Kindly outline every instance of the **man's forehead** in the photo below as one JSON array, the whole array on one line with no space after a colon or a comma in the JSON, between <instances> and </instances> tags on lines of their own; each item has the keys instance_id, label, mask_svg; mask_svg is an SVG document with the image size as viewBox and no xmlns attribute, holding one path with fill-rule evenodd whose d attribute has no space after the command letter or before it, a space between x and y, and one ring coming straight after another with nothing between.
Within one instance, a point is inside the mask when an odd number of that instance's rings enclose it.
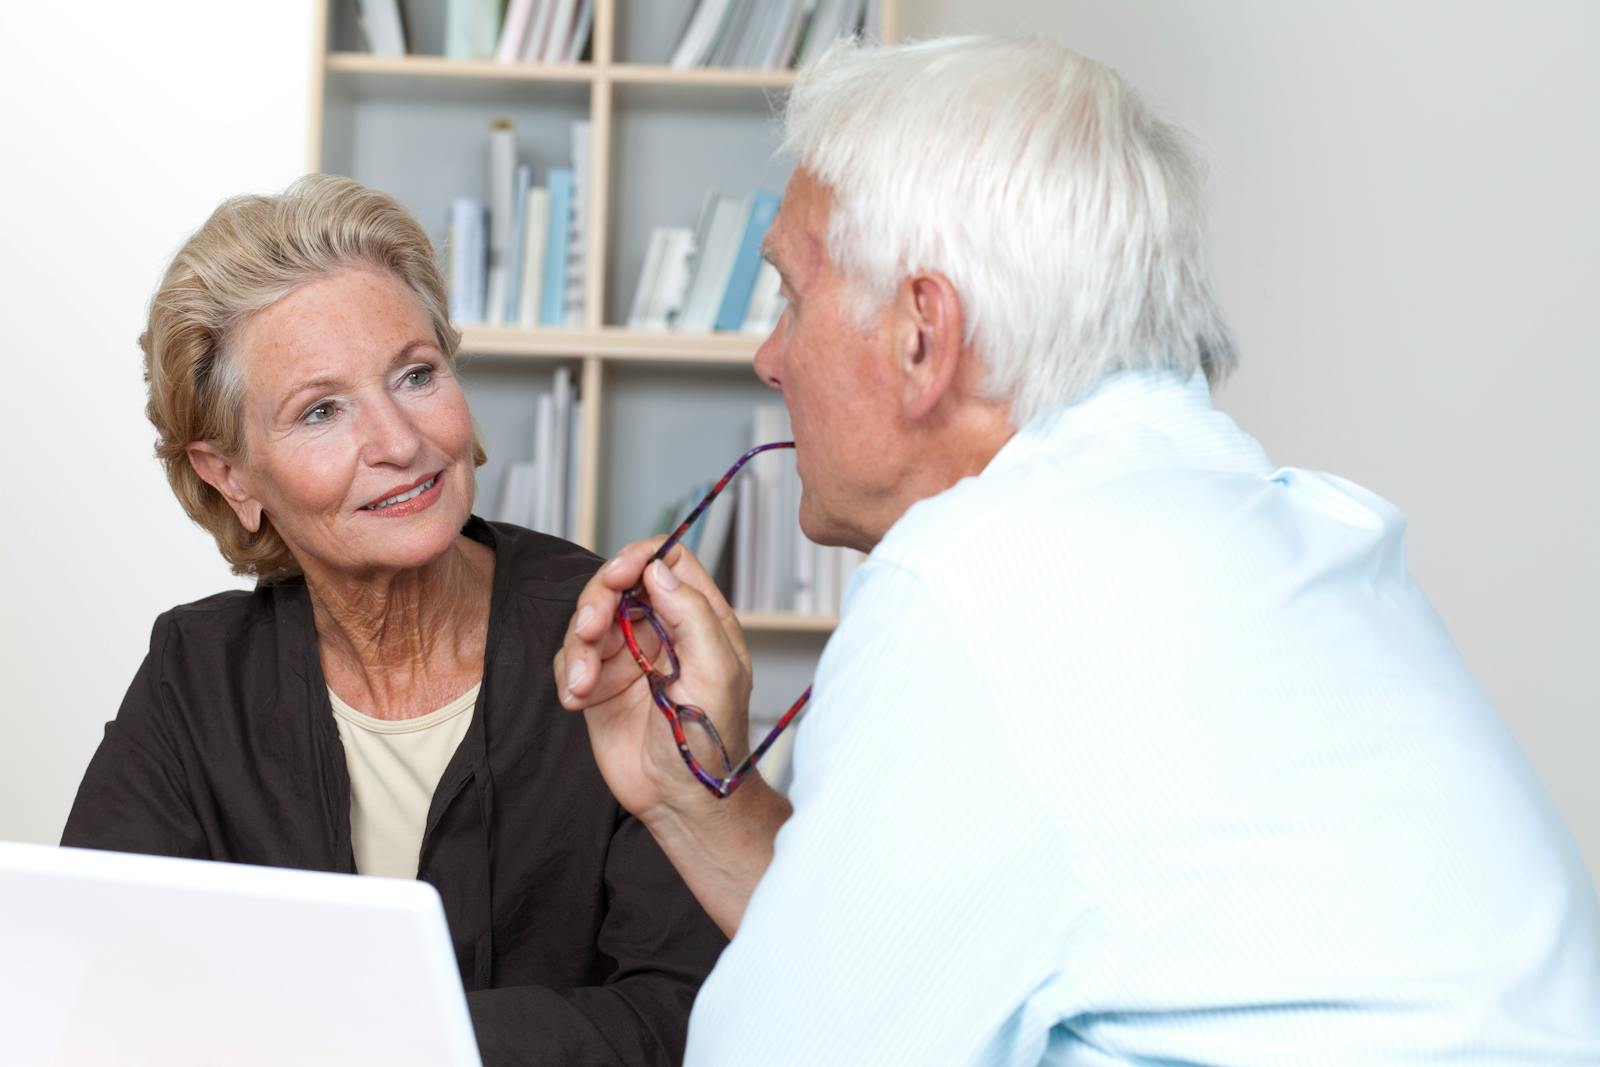
<instances>
[{"instance_id":1,"label":"man's forehead","mask_svg":"<svg viewBox=\"0 0 1600 1067\"><path fill-rule=\"evenodd\" d=\"M831 198L824 187L802 171L796 171L787 186L777 215L765 241L765 254L786 272L798 276L809 274L824 253L824 239Z\"/></svg>"}]
</instances>

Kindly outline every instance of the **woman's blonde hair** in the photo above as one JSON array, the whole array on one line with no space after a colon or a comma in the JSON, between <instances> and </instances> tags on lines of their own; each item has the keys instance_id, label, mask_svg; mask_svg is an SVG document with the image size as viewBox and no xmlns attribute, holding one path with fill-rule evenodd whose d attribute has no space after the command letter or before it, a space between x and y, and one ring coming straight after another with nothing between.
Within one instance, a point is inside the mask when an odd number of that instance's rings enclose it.
<instances>
[{"instance_id":1,"label":"woman's blonde hair","mask_svg":"<svg viewBox=\"0 0 1600 1067\"><path fill-rule=\"evenodd\" d=\"M428 316L444 359L454 362L461 336L449 322L447 290L429 239L412 215L395 199L346 177L318 174L299 178L280 195L243 195L225 200L176 254L151 302L146 329L140 337L148 389L147 415L157 432L156 454L179 501L193 520L211 533L235 573L266 579L299 574L299 566L266 514L254 534L241 525L225 498L197 474L186 453L190 442L207 441L230 458L244 455L243 418L244 376L230 345L244 321L310 281L344 269L365 267L386 271L407 286ZM475 434L473 459L480 466L487 458Z\"/></svg>"}]
</instances>

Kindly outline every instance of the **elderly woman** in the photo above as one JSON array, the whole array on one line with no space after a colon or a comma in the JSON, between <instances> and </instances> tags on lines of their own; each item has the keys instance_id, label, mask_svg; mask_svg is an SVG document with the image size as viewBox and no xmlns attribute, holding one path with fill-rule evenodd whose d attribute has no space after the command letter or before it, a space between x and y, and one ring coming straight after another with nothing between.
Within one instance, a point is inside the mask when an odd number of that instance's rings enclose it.
<instances>
[{"instance_id":1,"label":"elderly woman","mask_svg":"<svg viewBox=\"0 0 1600 1067\"><path fill-rule=\"evenodd\" d=\"M222 593L169 611L155 621L149 653L87 771L63 835L63 844L298 868L426 879L439 890L486 1062L672 1063L681 1058L689 1006L724 942L641 825L615 804L597 770L582 721L559 708L549 663L596 558L570 543L472 516L475 468L483 459L453 362L460 337L447 320L445 289L426 234L396 201L346 178L310 176L278 196L244 196L224 203L178 253L152 303L143 345L158 455L185 511L212 534L235 572L257 579L255 590Z\"/></svg>"}]
</instances>

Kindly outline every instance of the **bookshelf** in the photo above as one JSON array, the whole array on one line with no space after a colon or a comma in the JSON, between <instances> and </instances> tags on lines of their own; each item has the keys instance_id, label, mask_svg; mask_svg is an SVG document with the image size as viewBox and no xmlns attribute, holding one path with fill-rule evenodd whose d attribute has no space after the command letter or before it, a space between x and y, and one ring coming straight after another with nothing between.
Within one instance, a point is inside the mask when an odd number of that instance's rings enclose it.
<instances>
[{"instance_id":1,"label":"bookshelf","mask_svg":"<svg viewBox=\"0 0 1600 1067\"><path fill-rule=\"evenodd\" d=\"M526 453L535 404L557 362L571 367L585 409L578 451L576 540L603 554L649 532L663 503L721 472L746 446L752 405L779 400L750 371L760 338L749 335L639 332L623 327L653 225L693 225L706 189L782 191L790 165L773 157L777 139L775 104L793 80L793 71L673 68L665 64L696 0L596 0L589 57L578 63L513 65L446 58L442 54L445 0L404 0L411 54L389 58L366 53L352 0L318 0L307 169L346 174L397 196L441 242L449 202L458 195L483 195L488 122L502 115L513 120L521 156L540 172L569 152L571 122L585 118L591 125L584 313L581 325L569 328L463 327L462 379L491 460L479 473L479 514L492 514L502 463ZM823 639L837 621L828 615L742 614L757 663L756 716L777 715L808 681ZM897 3L883 0L880 24L883 38L893 40Z\"/></svg>"}]
</instances>

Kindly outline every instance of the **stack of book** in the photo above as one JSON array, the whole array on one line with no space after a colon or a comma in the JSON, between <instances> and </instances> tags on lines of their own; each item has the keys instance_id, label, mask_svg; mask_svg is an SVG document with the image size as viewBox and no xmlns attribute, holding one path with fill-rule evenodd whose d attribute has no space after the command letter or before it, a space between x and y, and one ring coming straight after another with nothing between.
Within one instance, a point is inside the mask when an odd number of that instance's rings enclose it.
<instances>
[{"instance_id":1,"label":"stack of book","mask_svg":"<svg viewBox=\"0 0 1600 1067\"><path fill-rule=\"evenodd\" d=\"M792 451L771 451L753 458L683 540L724 590L734 608L740 612L838 616L845 584L865 557L854 549L820 546L807 539L797 523L801 489ZM792 438L787 413L781 404L761 404L752 412L751 446ZM661 509L654 533L670 533L710 489L710 482L696 485Z\"/></svg>"},{"instance_id":2,"label":"stack of book","mask_svg":"<svg viewBox=\"0 0 1600 1067\"><path fill-rule=\"evenodd\" d=\"M588 49L594 18L594 0L490 0L448 0L445 27L445 55L455 59L494 60L501 63L578 63ZM355 0L358 15L372 55L403 56L409 50L401 0Z\"/></svg>"},{"instance_id":3,"label":"stack of book","mask_svg":"<svg viewBox=\"0 0 1600 1067\"><path fill-rule=\"evenodd\" d=\"M582 422L582 403L577 399L570 369L563 365L555 369L550 390L538 399L530 459L509 461L503 470L495 519L573 540L576 536L578 478L577 471Z\"/></svg>"},{"instance_id":4,"label":"stack of book","mask_svg":"<svg viewBox=\"0 0 1600 1067\"><path fill-rule=\"evenodd\" d=\"M713 190L706 197L698 228L660 227L653 229L628 320L630 329L697 332L738 331L762 334L769 333L783 312L779 275L761 256L762 241L778 210L779 198L763 191L736 198Z\"/></svg>"},{"instance_id":5,"label":"stack of book","mask_svg":"<svg viewBox=\"0 0 1600 1067\"><path fill-rule=\"evenodd\" d=\"M451 318L459 324L576 327L584 323L585 247L590 126L586 120L572 123L572 166L548 168L543 185L535 186L533 167L517 163L514 130L509 120L498 119L490 126L487 200L461 196L452 204L446 241Z\"/></svg>"},{"instance_id":6,"label":"stack of book","mask_svg":"<svg viewBox=\"0 0 1600 1067\"><path fill-rule=\"evenodd\" d=\"M782 69L804 65L822 52L836 37L857 34L870 38L880 37L881 0L700 0L693 9L669 61L676 68L709 67L737 67L763 69Z\"/></svg>"}]
</instances>

